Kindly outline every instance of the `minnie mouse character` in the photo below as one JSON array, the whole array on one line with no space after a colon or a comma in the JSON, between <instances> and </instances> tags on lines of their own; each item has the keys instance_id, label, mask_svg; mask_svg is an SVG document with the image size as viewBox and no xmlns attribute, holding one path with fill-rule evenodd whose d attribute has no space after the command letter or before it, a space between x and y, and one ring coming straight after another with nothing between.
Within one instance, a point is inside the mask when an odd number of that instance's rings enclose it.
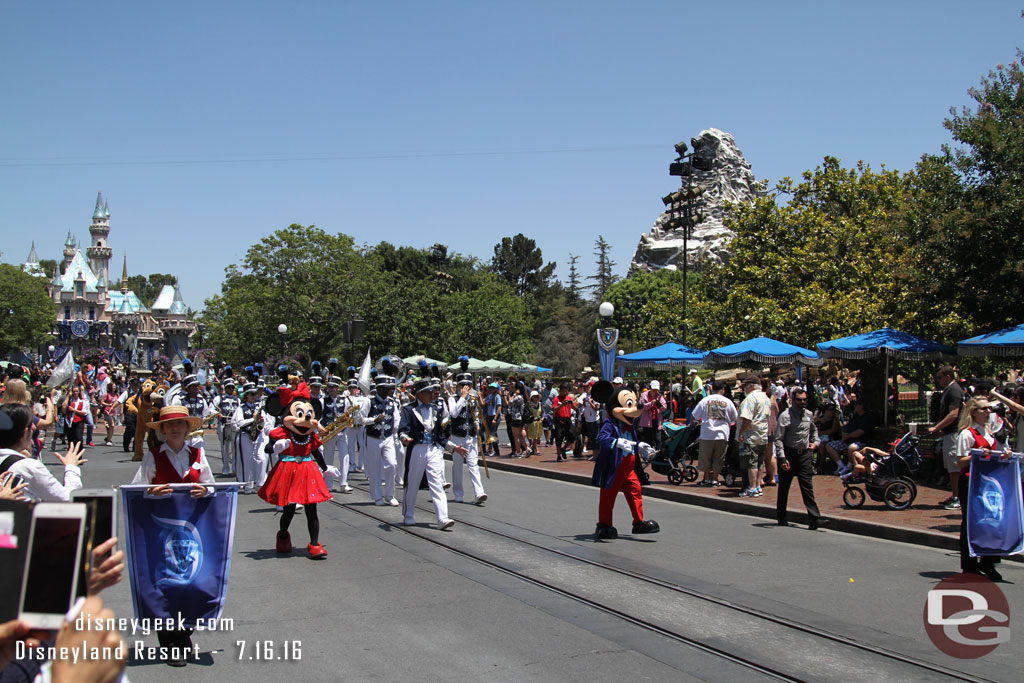
<instances>
[{"instance_id":1,"label":"minnie mouse character","mask_svg":"<svg viewBox=\"0 0 1024 683\"><path fill-rule=\"evenodd\" d=\"M321 442L317 433L321 408L318 403L312 401L307 385L303 382L294 390L288 386L281 386L276 393L267 399L264 411L275 417L283 417L283 426L272 429L265 451L276 453L280 457L257 494L266 502L283 507L276 546L277 552L286 553L293 550L288 529L298 503L304 506L310 540L308 547L311 559L319 559L327 557L327 552L318 541L319 525L316 504L332 500L322 473L327 470L321 450Z\"/></svg>"},{"instance_id":2,"label":"minnie mouse character","mask_svg":"<svg viewBox=\"0 0 1024 683\"><path fill-rule=\"evenodd\" d=\"M612 522L615 499L618 492L622 490L633 517L632 533L637 534L657 533L660 529L658 523L652 520L644 520L642 499L641 480L647 480L639 458L648 458L655 452L653 447L636 439L633 421L640 416L642 411L635 393L626 386L615 389L611 383L603 380L595 384L591 393L592 398L604 404L608 415L601 427L597 439L599 448L591 484L600 487L599 518L595 533L598 539L615 539L618 534Z\"/></svg>"}]
</instances>

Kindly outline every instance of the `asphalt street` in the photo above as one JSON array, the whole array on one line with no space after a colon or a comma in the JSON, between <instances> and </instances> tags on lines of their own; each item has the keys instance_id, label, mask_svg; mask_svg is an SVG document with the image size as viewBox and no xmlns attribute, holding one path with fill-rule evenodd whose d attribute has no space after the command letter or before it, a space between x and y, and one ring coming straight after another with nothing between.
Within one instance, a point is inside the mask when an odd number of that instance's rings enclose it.
<instances>
[{"instance_id":1,"label":"asphalt street","mask_svg":"<svg viewBox=\"0 0 1024 683\"><path fill-rule=\"evenodd\" d=\"M311 561L305 553L305 520L298 515L291 528L296 551L284 557L273 551L278 512L254 495L240 496L225 617L234 620L231 632L200 632L193 636L203 655L184 669L137 660L127 667L131 681L275 681L289 676L298 681L482 681L761 680L764 675L649 631L544 586L554 586L703 640L719 648L785 670L800 680L849 680L851 658L814 646L784 627L764 623L670 591L629 581L571 557L612 565L820 630L989 680L1020 680L1021 639L1011 630L1011 640L979 660L956 660L939 652L924 633L923 617L926 594L938 581L958 571L958 557L947 551L797 526L782 528L760 519L648 498L645 516L661 523L661 534L629 538L629 513L620 497L615 521L623 537L609 542L594 541L598 491L590 487L493 470L485 485L490 499L482 506L450 502L449 514L458 523L448 532L434 530L432 510L420 509L411 534L401 528L401 509L372 506L362 475L353 475L354 493L333 495L337 504L320 505L321 541L330 554L326 561ZM119 448L90 448L83 475L87 488L128 483L138 467ZM940 680L943 675L865 659L863 679ZM1003 590L1010 604L1011 626L1024 607L1024 567L1003 562ZM102 594L119 616L133 615L127 580ZM215 473L221 469L215 435L206 435L207 450ZM124 634L130 646L139 639L155 646L155 635ZM426 491L419 495L419 506L430 508ZM519 573L500 571L477 557ZM554 557L541 548L559 549L564 555ZM457 554L431 541L456 547Z\"/></svg>"}]
</instances>

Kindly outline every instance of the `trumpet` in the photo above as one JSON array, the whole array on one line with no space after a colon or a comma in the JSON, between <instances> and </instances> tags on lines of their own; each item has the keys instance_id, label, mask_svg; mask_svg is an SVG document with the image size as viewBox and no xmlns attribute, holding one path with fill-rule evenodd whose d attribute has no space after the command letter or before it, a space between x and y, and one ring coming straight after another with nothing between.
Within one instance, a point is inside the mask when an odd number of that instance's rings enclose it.
<instances>
[{"instance_id":1,"label":"trumpet","mask_svg":"<svg viewBox=\"0 0 1024 683\"><path fill-rule=\"evenodd\" d=\"M353 404L336 419L323 428L321 438L325 442L333 438L345 430L353 426L355 413L359 411L360 407L358 404Z\"/></svg>"}]
</instances>

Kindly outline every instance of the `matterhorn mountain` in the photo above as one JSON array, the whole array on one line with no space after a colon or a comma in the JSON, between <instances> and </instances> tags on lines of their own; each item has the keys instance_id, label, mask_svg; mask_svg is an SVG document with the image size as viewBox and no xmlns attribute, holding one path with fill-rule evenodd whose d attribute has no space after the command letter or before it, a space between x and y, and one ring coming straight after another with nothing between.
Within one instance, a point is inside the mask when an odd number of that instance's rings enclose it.
<instances>
[{"instance_id":1,"label":"matterhorn mountain","mask_svg":"<svg viewBox=\"0 0 1024 683\"><path fill-rule=\"evenodd\" d=\"M724 247L733 234L724 224L725 203L750 203L764 192L757 184L749 163L738 148L732 135L711 127L703 131L691 141L694 155L704 162L697 165L711 170L693 169L693 184L706 187L706 191L697 201L698 208L705 216L704 220L692 228L687 245L690 264L727 261L730 256ZM668 227L669 211L664 211L655 222L650 232L642 235L629 269L629 275L639 271L654 271L665 268L675 268L682 265L684 242L682 228L673 229Z\"/></svg>"}]
</instances>

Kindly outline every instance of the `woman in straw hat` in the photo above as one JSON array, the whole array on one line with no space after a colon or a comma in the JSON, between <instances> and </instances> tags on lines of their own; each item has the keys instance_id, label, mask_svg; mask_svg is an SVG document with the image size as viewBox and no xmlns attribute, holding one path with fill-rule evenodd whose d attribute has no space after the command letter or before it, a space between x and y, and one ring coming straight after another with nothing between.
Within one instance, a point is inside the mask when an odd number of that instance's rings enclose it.
<instances>
[{"instance_id":1,"label":"woman in straw hat","mask_svg":"<svg viewBox=\"0 0 1024 683\"><path fill-rule=\"evenodd\" d=\"M148 429L153 429L160 446L144 453L142 462L133 480L132 484L152 484L149 493L153 495L167 495L171 493L170 484L192 483L191 497L198 498L208 495L211 490L202 484L214 484L214 478L202 447L185 443L187 435L201 426L201 418L190 416L187 408L183 406L164 406L160 411L158 420L147 424Z\"/></svg>"}]
</instances>

